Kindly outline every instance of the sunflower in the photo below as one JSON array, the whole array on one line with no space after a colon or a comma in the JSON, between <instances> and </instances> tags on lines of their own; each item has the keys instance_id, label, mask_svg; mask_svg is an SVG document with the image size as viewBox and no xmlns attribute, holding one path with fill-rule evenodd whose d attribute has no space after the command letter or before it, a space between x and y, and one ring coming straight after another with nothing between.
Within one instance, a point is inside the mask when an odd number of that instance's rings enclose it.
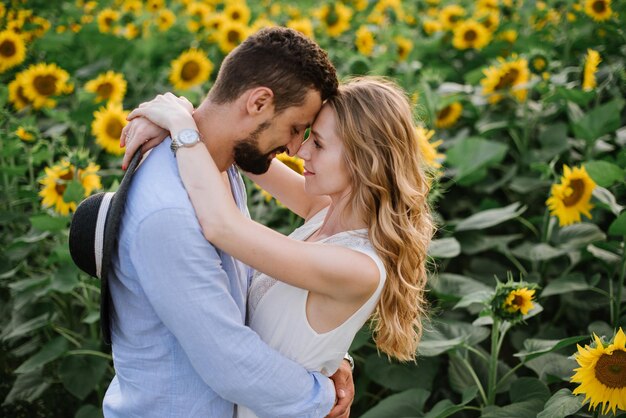
<instances>
[{"instance_id":1,"label":"sunflower","mask_svg":"<svg viewBox=\"0 0 626 418\"><path fill-rule=\"evenodd\" d=\"M600 56L598 52L592 49L588 49L584 69L584 73L582 86L583 90L588 91L594 89L596 86L596 80L595 76L598 66L601 61Z\"/></svg>"},{"instance_id":2,"label":"sunflower","mask_svg":"<svg viewBox=\"0 0 626 418\"><path fill-rule=\"evenodd\" d=\"M124 152L124 148L120 148L119 143L122 129L127 123L126 118L129 112L123 110L121 103L110 103L94 112L94 119L92 123L92 133L96 138L96 143L102 147L105 151L114 155L122 155Z\"/></svg>"},{"instance_id":3,"label":"sunflower","mask_svg":"<svg viewBox=\"0 0 626 418\"><path fill-rule=\"evenodd\" d=\"M513 61L507 61L500 59L500 66L491 66L487 69L483 70L485 77L481 81L483 88L483 94L488 96L489 103L496 103L503 99L503 94L509 91L517 100L522 101L526 100L527 90L523 86L528 83L530 76L527 60L523 59L515 59L515 55Z\"/></svg>"},{"instance_id":4,"label":"sunflower","mask_svg":"<svg viewBox=\"0 0 626 418\"><path fill-rule=\"evenodd\" d=\"M17 130L15 131L15 135L21 140L25 142L30 142L34 141L35 138L33 134L28 130L22 126L19 126Z\"/></svg>"},{"instance_id":5,"label":"sunflower","mask_svg":"<svg viewBox=\"0 0 626 418\"><path fill-rule=\"evenodd\" d=\"M529 62L529 67L532 72L536 74L541 74L547 69L548 65L548 58L544 53L540 52L536 52L530 57Z\"/></svg>"},{"instance_id":6,"label":"sunflower","mask_svg":"<svg viewBox=\"0 0 626 418\"><path fill-rule=\"evenodd\" d=\"M17 35L12 31L6 30L1 32L0 33L0 73L4 72L7 70L20 64L24 61L26 54L26 49L25 44L21 36Z\"/></svg>"},{"instance_id":7,"label":"sunflower","mask_svg":"<svg viewBox=\"0 0 626 418\"><path fill-rule=\"evenodd\" d=\"M503 30L499 35L498 38L504 40L509 43L512 44L517 40L517 36L518 36L517 32L513 29Z\"/></svg>"},{"instance_id":8,"label":"sunflower","mask_svg":"<svg viewBox=\"0 0 626 418\"><path fill-rule=\"evenodd\" d=\"M225 20L216 35L218 44L221 51L226 54L233 50L236 47L248 36L248 27L240 22Z\"/></svg>"},{"instance_id":9,"label":"sunflower","mask_svg":"<svg viewBox=\"0 0 626 418\"><path fill-rule=\"evenodd\" d=\"M579 344L575 359L580 367L574 369L575 373L570 381L581 384L572 392L576 394L585 394L585 402L590 400L590 409L595 409L598 405L603 404L602 411L605 415L610 409L615 416L617 407L626 412L626 336L621 327L614 337L613 342L606 347L598 336L594 333L595 347L587 345L583 349Z\"/></svg>"},{"instance_id":10,"label":"sunflower","mask_svg":"<svg viewBox=\"0 0 626 418\"><path fill-rule=\"evenodd\" d=\"M179 90L186 90L190 88L203 83L207 81L213 69L213 64L202 50L194 49L190 49L183 52L179 57L172 61L169 79L173 86Z\"/></svg>"},{"instance_id":11,"label":"sunflower","mask_svg":"<svg viewBox=\"0 0 626 418\"><path fill-rule=\"evenodd\" d=\"M439 21L427 19L423 23L423 28L424 32L428 35L432 35L433 33L438 32L443 30L443 26Z\"/></svg>"},{"instance_id":12,"label":"sunflower","mask_svg":"<svg viewBox=\"0 0 626 418\"><path fill-rule=\"evenodd\" d=\"M484 10L476 14L477 20L487 29L492 33L496 31L500 23L500 16L498 12Z\"/></svg>"},{"instance_id":13,"label":"sunflower","mask_svg":"<svg viewBox=\"0 0 626 418\"><path fill-rule=\"evenodd\" d=\"M442 9L439 16L439 20L444 30L445 29L453 29L462 19L465 16L466 12L464 8L458 5L448 5Z\"/></svg>"},{"instance_id":14,"label":"sunflower","mask_svg":"<svg viewBox=\"0 0 626 418\"><path fill-rule=\"evenodd\" d=\"M22 81L23 89L23 94L32 102L35 110L43 107L52 108L56 105L56 100L52 99L53 96L70 93L73 89L72 85L68 84L69 74L55 64L50 64L41 63L31 66L23 72L23 77Z\"/></svg>"},{"instance_id":15,"label":"sunflower","mask_svg":"<svg viewBox=\"0 0 626 418\"><path fill-rule=\"evenodd\" d=\"M168 29L172 27L176 20L176 16L170 9L164 9L159 11L156 17L157 28L160 32L164 32L168 30Z\"/></svg>"},{"instance_id":16,"label":"sunflower","mask_svg":"<svg viewBox=\"0 0 626 418\"><path fill-rule=\"evenodd\" d=\"M379 13L384 16L393 16L393 19L401 21L405 19L406 15L403 8L400 0L378 0L375 5L373 10L375 13Z\"/></svg>"},{"instance_id":17,"label":"sunflower","mask_svg":"<svg viewBox=\"0 0 626 418\"><path fill-rule=\"evenodd\" d=\"M150 11L151 12L157 12L164 8L165 8L165 1L163 0L147 0L146 3L146 10Z\"/></svg>"},{"instance_id":18,"label":"sunflower","mask_svg":"<svg viewBox=\"0 0 626 418\"><path fill-rule=\"evenodd\" d=\"M97 16L98 28L101 33L111 33L113 29L113 25L120 19L120 13L110 8L106 8L99 12Z\"/></svg>"},{"instance_id":19,"label":"sunflower","mask_svg":"<svg viewBox=\"0 0 626 418\"><path fill-rule=\"evenodd\" d=\"M594 20L597 21L605 21L612 17L611 0L585 0L584 8L584 12Z\"/></svg>"},{"instance_id":20,"label":"sunflower","mask_svg":"<svg viewBox=\"0 0 626 418\"><path fill-rule=\"evenodd\" d=\"M355 36L356 36L355 43L357 49L362 55L369 56L372 54L375 45L375 41L373 33L364 26L362 26L356 31Z\"/></svg>"},{"instance_id":21,"label":"sunflower","mask_svg":"<svg viewBox=\"0 0 626 418\"><path fill-rule=\"evenodd\" d=\"M463 108L462 103L456 101L447 105L437 112L436 120L435 125L438 128L448 128L454 125L457 121L461 115Z\"/></svg>"},{"instance_id":22,"label":"sunflower","mask_svg":"<svg viewBox=\"0 0 626 418\"><path fill-rule=\"evenodd\" d=\"M400 36L396 36L394 40L396 44L398 57L401 61L405 61L408 57L413 48L413 44L411 40L407 38Z\"/></svg>"},{"instance_id":23,"label":"sunflower","mask_svg":"<svg viewBox=\"0 0 626 418\"><path fill-rule=\"evenodd\" d=\"M418 141L420 153L424 162L425 166L435 169L441 168L441 161L445 160L445 155L438 152L437 148L444 140L440 140L433 142L429 142L435 132L432 130L428 130L421 126L416 126L416 136Z\"/></svg>"},{"instance_id":24,"label":"sunflower","mask_svg":"<svg viewBox=\"0 0 626 418\"><path fill-rule=\"evenodd\" d=\"M226 17L221 13L213 13L208 16L206 23L206 26L209 30L209 34L207 40L212 43L217 41L221 28L227 21Z\"/></svg>"},{"instance_id":25,"label":"sunflower","mask_svg":"<svg viewBox=\"0 0 626 418\"><path fill-rule=\"evenodd\" d=\"M506 298L503 304L503 308L510 313L521 312L522 315L527 315L530 310L534 308L534 304L532 301L535 293L535 289L530 289L523 287L511 291Z\"/></svg>"},{"instance_id":26,"label":"sunflower","mask_svg":"<svg viewBox=\"0 0 626 418\"><path fill-rule=\"evenodd\" d=\"M499 8L498 4L498 0L478 0L476 4L477 11L478 10L498 11Z\"/></svg>"},{"instance_id":27,"label":"sunflower","mask_svg":"<svg viewBox=\"0 0 626 418\"><path fill-rule=\"evenodd\" d=\"M188 5L186 9L188 16L189 14L190 19L187 24L188 29L192 32L198 32L203 26L207 26L208 21L211 14L213 10L208 5L203 3L193 2Z\"/></svg>"},{"instance_id":28,"label":"sunflower","mask_svg":"<svg viewBox=\"0 0 626 418\"><path fill-rule=\"evenodd\" d=\"M250 10L245 3L241 2L234 2L227 5L224 9L222 13L229 19L233 21L239 22L243 24L248 24L251 14Z\"/></svg>"},{"instance_id":29,"label":"sunflower","mask_svg":"<svg viewBox=\"0 0 626 418\"><path fill-rule=\"evenodd\" d=\"M78 181L82 185L85 197L89 196L94 190L102 188L100 177L96 172L101 168L93 163L89 163L88 167L84 169L78 169L68 161L64 160L59 164L45 168L45 177L39 181L43 186L39 194L42 198L42 207L53 207L56 212L62 215L68 215L70 211L76 211L77 202L66 202L63 198L68 183L74 180Z\"/></svg>"},{"instance_id":30,"label":"sunflower","mask_svg":"<svg viewBox=\"0 0 626 418\"><path fill-rule=\"evenodd\" d=\"M110 71L100 75L95 79L90 81L85 84L85 90L92 93L96 94L95 102L107 101L114 102L121 102L123 99L127 88L127 84L124 78L123 74Z\"/></svg>"},{"instance_id":31,"label":"sunflower","mask_svg":"<svg viewBox=\"0 0 626 418\"><path fill-rule=\"evenodd\" d=\"M491 34L486 27L474 20L466 20L456 26L453 30L454 37L452 42L454 47L460 50L473 48L479 50L488 45L491 40Z\"/></svg>"},{"instance_id":32,"label":"sunflower","mask_svg":"<svg viewBox=\"0 0 626 418\"><path fill-rule=\"evenodd\" d=\"M576 167L572 170L567 165L563 165L563 174L560 184L553 184L551 190L551 196L546 200L546 204L550 210L550 214L558 216L560 226L566 226L575 223L581 222L581 213L591 220L592 217L589 211L594 207L589 202L591 198L592 192L596 185L585 170L584 166L580 167Z\"/></svg>"},{"instance_id":33,"label":"sunflower","mask_svg":"<svg viewBox=\"0 0 626 418\"><path fill-rule=\"evenodd\" d=\"M139 0L125 0L123 4L122 5L122 11L132 13L137 16L141 14L142 8L142 2Z\"/></svg>"},{"instance_id":34,"label":"sunflower","mask_svg":"<svg viewBox=\"0 0 626 418\"><path fill-rule=\"evenodd\" d=\"M289 20L286 24L287 27L295 30L312 39L314 36L314 31L313 24L311 20L307 18L302 18L296 19Z\"/></svg>"},{"instance_id":35,"label":"sunflower","mask_svg":"<svg viewBox=\"0 0 626 418\"><path fill-rule=\"evenodd\" d=\"M6 12L6 6L2 3L0 3L0 18L3 18L5 16Z\"/></svg>"},{"instance_id":36,"label":"sunflower","mask_svg":"<svg viewBox=\"0 0 626 418\"><path fill-rule=\"evenodd\" d=\"M336 37L350 29L350 23L353 13L351 8L341 3L334 3L330 5L327 4L313 11L314 16L318 18L326 29L328 35L332 37Z\"/></svg>"},{"instance_id":37,"label":"sunflower","mask_svg":"<svg viewBox=\"0 0 626 418\"><path fill-rule=\"evenodd\" d=\"M290 156L286 153L281 153L276 156L277 159L297 173L302 175L304 171L304 161L300 158L296 156Z\"/></svg>"},{"instance_id":38,"label":"sunflower","mask_svg":"<svg viewBox=\"0 0 626 418\"><path fill-rule=\"evenodd\" d=\"M19 111L27 107L33 105L30 99L24 95L24 77L25 73L23 72L17 75L15 80L9 83L9 99L13 104L14 108Z\"/></svg>"}]
</instances>

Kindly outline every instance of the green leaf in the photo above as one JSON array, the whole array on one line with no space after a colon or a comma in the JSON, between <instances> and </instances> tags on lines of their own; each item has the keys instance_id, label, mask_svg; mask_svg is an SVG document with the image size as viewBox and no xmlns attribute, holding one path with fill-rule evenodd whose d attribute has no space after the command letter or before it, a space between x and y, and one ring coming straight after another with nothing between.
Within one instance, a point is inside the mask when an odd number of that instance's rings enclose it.
<instances>
[{"instance_id":1,"label":"green leaf","mask_svg":"<svg viewBox=\"0 0 626 418\"><path fill-rule=\"evenodd\" d=\"M569 382L570 378L574 374L573 369L579 366L578 365L575 360L567 356L556 353L548 353L539 357L526 362L525 365L536 373L539 378L544 382L548 384L565 381L565 382Z\"/></svg>"},{"instance_id":2,"label":"green leaf","mask_svg":"<svg viewBox=\"0 0 626 418\"><path fill-rule=\"evenodd\" d=\"M365 373L375 382L385 387L397 392L413 388L418 388L428 390L432 390L432 384L439 369L439 358L435 357L419 359L417 364L411 363L401 364L389 361L386 357L382 357L376 354L372 354L365 360Z\"/></svg>"},{"instance_id":3,"label":"green leaf","mask_svg":"<svg viewBox=\"0 0 626 418\"><path fill-rule=\"evenodd\" d=\"M532 160L540 162L548 162L554 157L569 149L567 133L567 125L564 123L557 123L546 126L539 134L539 141L541 145L541 149L531 150Z\"/></svg>"},{"instance_id":4,"label":"green leaf","mask_svg":"<svg viewBox=\"0 0 626 418\"><path fill-rule=\"evenodd\" d=\"M509 391L511 402L516 403L532 399L540 399L545 402L550 396L550 391L546 385L538 379L533 377L521 377L513 382Z\"/></svg>"},{"instance_id":5,"label":"green leaf","mask_svg":"<svg viewBox=\"0 0 626 418\"><path fill-rule=\"evenodd\" d=\"M32 402L41 396L42 393L50 386L49 382L45 380L41 374L41 370L38 369L32 372L18 375L9 393L2 404L6 405L19 400L27 402Z\"/></svg>"},{"instance_id":6,"label":"green leaf","mask_svg":"<svg viewBox=\"0 0 626 418\"><path fill-rule=\"evenodd\" d=\"M577 343L584 340L588 340L589 336L576 336L558 340L528 339L524 340L524 349L513 356L522 357L524 362L526 362L543 355Z\"/></svg>"},{"instance_id":7,"label":"green leaf","mask_svg":"<svg viewBox=\"0 0 626 418\"><path fill-rule=\"evenodd\" d=\"M523 417L533 417L542 410L544 401L540 399L532 399L517 403L515 403L502 407L492 406L484 409L481 418L500 418Z\"/></svg>"},{"instance_id":8,"label":"green leaf","mask_svg":"<svg viewBox=\"0 0 626 418\"><path fill-rule=\"evenodd\" d=\"M59 336L47 342L41 350L20 365L14 372L18 374L30 372L56 359L66 352L68 347L67 340L64 338Z\"/></svg>"},{"instance_id":9,"label":"green leaf","mask_svg":"<svg viewBox=\"0 0 626 418\"><path fill-rule=\"evenodd\" d=\"M464 308L468 307L472 305L477 304L483 305L493 297L494 292L493 288L488 290L480 290L466 295L462 297L460 301L455 305L453 309Z\"/></svg>"},{"instance_id":10,"label":"green leaf","mask_svg":"<svg viewBox=\"0 0 626 418\"><path fill-rule=\"evenodd\" d=\"M506 221L518 217L527 209L518 202L514 203L502 208L490 209L477 213L459 222L456 226L456 231L475 230L480 230L494 226Z\"/></svg>"},{"instance_id":11,"label":"green leaf","mask_svg":"<svg viewBox=\"0 0 626 418\"><path fill-rule=\"evenodd\" d=\"M567 253L567 251L563 249L558 249L544 243L534 244L529 242L525 242L511 250L512 254L519 258L532 261L544 261L559 257Z\"/></svg>"},{"instance_id":12,"label":"green leaf","mask_svg":"<svg viewBox=\"0 0 626 418\"><path fill-rule=\"evenodd\" d=\"M480 291L490 291L492 289L483 283L468 277L450 273L442 273L433 280L431 282L431 286L434 292L440 297L445 297L458 299L463 297L466 295Z\"/></svg>"},{"instance_id":13,"label":"green leaf","mask_svg":"<svg viewBox=\"0 0 626 418\"><path fill-rule=\"evenodd\" d=\"M101 357L86 355L70 355L64 358L60 365L58 373L62 383L67 390L79 399L84 399L98 384L104 375L108 364L107 360Z\"/></svg>"},{"instance_id":14,"label":"green leaf","mask_svg":"<svg viewBox=\"0 0 626 418\"><path fill-rule=\"evenodd\" d=\"M435 356L454 348L464 344L471 345L475 345L488 338L490 333L489 329L482 327L476 327L470 324L459 321L447 321L439 320L432 323L431 327L425 330L422 340L418 348L419 354L425 356Z\"/></svg>"},{"instance_id":15,"label":"green leaf","mask_svg":"<svg viewBox=\"0 0 626 418\"><path fill-rule=\"evenodd\" d=\"M587 91L570 88L566 88L562 86L557 86L555 92L554 98L560 99L564 99L575 103L581 106L587 105L591 99L595 98L596 92L594 91ZM547 100L553 102L554 100L552 97Z\"/></svg>"},{"instance_id":16,"label":"green leaf","mask_svg":"<svg viewBox=\"0 0 626 418\"><path fill-rule=\"evenodd\" d=\"M36 317L21 323L17 325L13 328L9 328L5 329L6 335L3 335L2 340L6 341L15 338L23 336L43 327L48 324L49 316L47 312Z\"/></svg>"},{"instance_id":17,"label":"green leaf","mask_svg":"<svg viewBox=\"0 0 626 418\"><path fill-rule=\"evenodd\" d=\"M45 214L41 214L30 217L30 221L32 226L36 229L42 231L49 231L54 232L63 230L67 228L69 220L69 217L65 216L52 216Z\"/></svg>"},{"instance_id":18,"label":"green leaf","mask_svg":"<svg viewBox=\"0 0 626 418\"><path fill-rule=\"evenodd\" d=\"M429 247L428 251L428 255L434 258L454 258L460 254L461 248L459 242L454 238L443 238L445 239L432 240Z\"/></svg>"},{"instance_id":19,"label":"green leaf","mask_svg":"<svg viewBox=\"0 0 626 418\"><path fill-rule=\"evenodd\" d=\"M592 196L594 197L604 204L607 205L610 210L617 216L621 213L624 207L618 204L614 195L607 189L596 185L592 192Z\"/></svg>"},{"instance_id":20,"label":"green leaf","mask_svg":"<svg viewBox=\"0 0 626 418\"><path fill-rule=\"evenodd\" d=\"M68 293L72 291L79 283L79 276L78 278L79 271L77 267L72 263L66 263L58 267L59 268L54 272L53 279L50 285L50 289L57 291L61 293Z\"/></svg>"},{"instance_id":21,"label":"green leaf","mask_svg":"<svg viewBox=\"0 0 626 418\"><path fill-rule=\"evenodd\" d=\"M63 194L63 200L66 202L80 202L84 198L85 190L81 183L77 181L73 180L65 184L66 188Z\"/></svg>"},{"instance_id":22,"label":"green leaf","mask_svg":"<svg viewBox=\"0 0 626 418\"><path fill-rule=\"evenodd\" d=\"M457 405L453 404L449 399L445 399L437 403L423 418L445 418L453 415L463 410L465 405L471 401L475 396L477 392L477 388L473 388L468 390L464 394L463 399L461 403Z\"/></svg>"},{"instance_id":23,"label":"green leaf","mask_svg":"<svg viewBox=\"0 0 626 418\"><path fill-rule=\"evenodd\" d=\"M475 231L466 231L468 232L459 233L457 237L461 245L463 254L471 255L492 249L503 253L508 251L508 247L511 242L523 238L524 234L498 235L485 235L481 232Z\"/></svg>"},{"instance_id":24,"label":"green leaf","mask_svg":"<svg viewBox=\"0 0 626 418\"><path fill-rule=\"evenodd\" d=\"M623 212L612 222L608 230L609 234L614 235L619 235L623 236L626 235L626 212Z\"/></svg>"},{"instance_id":25,"label":"green leaf","mask_svg":"<svg viewBox=\"0 0 626 418\"><path fill-rule=\"evenodd\" d=\"M401 417L422 417L424 405L431 393L422 389L410 389L403 392L389 396L377 404L377 405L361 416L361 418L378 418Z\"/></svg>"},{"instance_id":26,"label":"green leaf","mask_svg":"<svg viewBox=\"0 0 626 418\"><path fill-rule=\"evenodd\" d=\"M480 180L486 173L486 168L493 166L501 162L505 156L508 149L508 146L499 142L487 140L476 137L470 137L456 143L453 147L448 150L446 158L448 164L457 170L455 178L459 182L463 184L470 184ZM470 175L480 173L480 176L471 178ZM470 183L463 183L466 179Z\"/></svg>"},{"instance_id":27,"label":"green leaf","mask_svg":"<svg viewBox=\"0 0 626 418\"><path fill-rule=\"evenodd\" d=\"M556 392L546 403L544 407L544 410L537 414L537 418L564 418L577 412L583 407L583 397L573 395L570 390L565 388Z\"/></svg>"},{"instance_id":28,"label":"green leaf","mask_svg":"<svg viewBox=\"0 0 626 418\"><path fill-rule=\"evenodd\" d=\"M583 164L587 172L590 176L599 186L607 188L618 182L623 182L625 177L624 170L618 166L609 162L600 160L601 161L590 161Z\"/></svg>"},{"instance_id":29,"label":"green leaf","mask_svg":"<svg viewBox=\"0 0 626 418\"><path fill-rule=\"evenodd\" d=\"M597 225L590 223L578 223L564 227L559 231L555 241L560 248L569 249L581 249L594 242L599 241L603 241L606 239L606 235L600 229Z\"/></svg>"},{"instance_id":30,"label":"green leaf","mask_svg":"<svg viewBox=\"0 0 626 418\"><path fill-rule=\"evenodd\" d=\"M578 272L576 273L572 273L563 277L553 280L545 287L541 293L540 297L544 298L545 297L579 291L589 290L592 286L587 283L583 274Z\"/></svg>"},{"instance_id":31,"label":"green leaf","mask_svg":"<svg viewBox=\"0 0 626 418\"><path fill-rule=\"evenodd\" d=\"M572 124L572 128L577 138L581 138L589 141L593 141L606 134L614 132L621 126L620 112L624 105L624 100L620 98L599 106L583 116Z\"/></svg>"},{"instance_id":32,"label":"green leaf","mask_svg":"<svg viewBox=\"0 0 626 418\"><path fill-rule=\"evenodd\" d=\"M76 413L74 418L102 418L103 414L101 409L91 404L81 406Z\"/></svg>"},{"instance_id":33,"label":"green leaf","mask_svg":"<svg viewBox=\"0 0 626 418\"><path fill-rule=\"evenodd\" d=\"M368 325L366 324L359 330L353 340L349 351L353 351L358 349L364 346L369 341L371 336L371 332ZM95 317L94 322L99 318L99 311L89 313L88 317L83 320L83 322L87 321L87 320Z\"/></svg>"}]
</instances>

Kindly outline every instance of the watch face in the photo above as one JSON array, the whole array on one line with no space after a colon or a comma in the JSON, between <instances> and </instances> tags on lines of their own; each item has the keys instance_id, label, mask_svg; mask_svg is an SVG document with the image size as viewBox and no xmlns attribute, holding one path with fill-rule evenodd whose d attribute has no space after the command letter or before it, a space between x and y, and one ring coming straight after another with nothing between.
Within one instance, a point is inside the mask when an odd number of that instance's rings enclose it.
<instances>
[{"instance_id":1,"label":"watch face","mask_svg":"<svg viewBox=\"0 0 626 418\"><path fill-rule=\"evenodd\" d=\"M181 144L182 145L192 145L198 142L199 142L200 138L199 133L196 131L192 129L184 129L178 134L178 138L177 139Z\"/></svg>"}]
</instances>

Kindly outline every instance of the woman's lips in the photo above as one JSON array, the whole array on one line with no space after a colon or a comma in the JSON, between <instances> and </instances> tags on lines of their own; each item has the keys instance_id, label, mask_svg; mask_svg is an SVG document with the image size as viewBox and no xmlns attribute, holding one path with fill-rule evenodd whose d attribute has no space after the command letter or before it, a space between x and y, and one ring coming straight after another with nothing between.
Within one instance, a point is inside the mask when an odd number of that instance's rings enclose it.
<instances>
[{"instance_id":1,"label":"woman's lips","mask_svg":"<svg viewBox=\"0 0 626 418\"><path fill-rule=\"evenodd\" d=\"M305 168L303 172L303 175L306 176L310 176L316 174L310 171Z\"/></svg>"}]
</instances>

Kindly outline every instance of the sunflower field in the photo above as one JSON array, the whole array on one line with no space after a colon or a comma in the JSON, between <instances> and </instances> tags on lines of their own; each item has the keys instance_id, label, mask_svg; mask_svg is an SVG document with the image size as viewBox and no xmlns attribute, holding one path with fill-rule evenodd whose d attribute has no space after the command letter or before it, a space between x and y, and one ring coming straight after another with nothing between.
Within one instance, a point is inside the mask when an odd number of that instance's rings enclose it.
<instances>
[{"instance_id":1,"label":"sunflower field","mask_svg":"<svg viewBox=\"0 0 626 418\"><path fill-rule=\"evenodd\" d=\"M430 248L429 321L420 345L418 363L395 363L378 354L366 326L350 348L355 360L356 395L351 416L369 418L420 417L505 418L626 417L626 86L626 0L345 0L341 1L199 0L2 0L0 10L0 417L97 417L113 370L110 348L101 342L99 331L99 282L76 269L68 253L68 225L79 201L95 192L116 189L122 176L119 137L129 110L160 93L171 90L198 105L213 82L222 59L249 34L268 25L289 26L316 40L328 52L341 77L359 74L383 75L395 79L411 96L424 162L432 176L431 202L439 230ZM252 217L286 234L302 222L266 193L249 183L249 201ZM284 156L278 157L295 170L302 171L302 161Z\"/></svg>"}]
</instances>

